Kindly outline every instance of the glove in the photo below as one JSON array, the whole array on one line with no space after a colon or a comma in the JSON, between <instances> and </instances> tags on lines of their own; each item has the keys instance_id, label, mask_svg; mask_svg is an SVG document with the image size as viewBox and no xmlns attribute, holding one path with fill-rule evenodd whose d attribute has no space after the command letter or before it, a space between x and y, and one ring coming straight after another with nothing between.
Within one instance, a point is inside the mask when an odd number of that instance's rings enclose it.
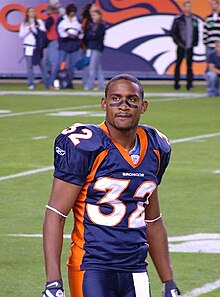
<instances>
[{"instance_id":1,"label":"glove","mask_svg":"<svg viewBox=\"0 0 220 297\"><path fill-rule=\"evenodd\" d=\"M63 284L62 280L54 280L56 281L51 281L46 283L45 289L46 290L42 292L42 296L45 297L65 297L64 289L63 288Z\"/></svg>"},{"instance_id":2,"label":"glove","mask_svg":"<svg viewBox=\"0 0 220 297\"><path fill-rule=\"evenodd\" d=\"M163 283L162 293L162 297L177 297L181 294L179 290L176 285L176 283L172 280L170 280Z\"/></svg>"}]
</instances>

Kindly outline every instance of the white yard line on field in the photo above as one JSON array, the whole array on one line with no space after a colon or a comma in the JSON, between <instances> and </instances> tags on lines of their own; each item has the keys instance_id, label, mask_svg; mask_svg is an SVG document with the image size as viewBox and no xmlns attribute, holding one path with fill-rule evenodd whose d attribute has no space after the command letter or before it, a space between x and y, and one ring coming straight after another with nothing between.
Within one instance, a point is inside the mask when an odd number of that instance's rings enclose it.
<instances>
[{"instance_id":1,"label":"white yard line on field","mask_svg":"<svg viewBox=\"0 0 220 297\"><path fill-rule=\"evenodd\" d=\"M196 297L215 290L216 289L220 288L220 279L217 280L211 283L208 283L199 288L197 288L183 295L180 296L185 297Z\"/></svg>"},{"instance_id":2,"label":"white yard line on field","mask_svg":"<svg viewBox=\"0 0 220 297\"><path fill-rule=\"evenodd\" d=\"M9 95L24 95L28 96L32 95L39 96L39 95L44 96L74 96L72 97L79 96L103 96L104 94L104 89L102 92L92 91L84 92L86 91L69 91L71 92L65 91L58 91L54 92L48 91L2 91L0 92L0 96ZM207 95L203 93L158 93L154 92L154 93L145 92L145 96L146 98L153 97L169 97L183 99L181 98L186 98L191 99L196 98L207 97Z\"/></svg>"},{"instance_id":3,"label":"white yard line on field","mask_svg":"<svg viewBox=\"0 0 220 297\"><path fill-rule=\"evenodd\" d=\"M95 108L100 106L99 104L95 104L93 105L87 105L70 107L62 108L50 109L40 110L30 111L22 112L12 113L0 114L0 118L10 117L14 116L31 115L45 113L57 112L62 111L71 110L84 109L88 109Z\"/></svg>"},{"instance_id":4,"label":"white yard line on field","mask_svg":"<svg viewBox=\"0 0 220 297\"><path fill-rule=\"evenodd\" d=\"M156 103L173 101L199 99L197 98L205 97L205 95L203 94L196 93L192 94L178 93L179 94L173 93L168 94L154 93L147 93L145 98L158 97L162 97L162 99L156 99L149 102L152 103ZM22 92L16 91L18 92L8 91L2 91L4 92L0 92L0 95L31 95L54 96L60 95L65 96L80 96L84 95L89 96L99 96L100 94L100 99L103 95L103 93L99 92L60 92L56 93L46 92ZM1 112L0 117L1 118L16 116L31 115L45 113L56 112L68 110L87 109L93 108L100 107L100 104L97 104L93 105L87 105L75 107L71 107L52 109L41 110L31 111L12 113L8 112L8 110L4 113L3 111Z\"/></svg>"},{"instance_id":5,"label":"white yard line on field","mask_svg":"<svg viewBox=\"0 0 220 297\"><path fill-rule=\"evenodd\" d=\"M7 176L4 176L0 177L0 181L8 180L11 179L15 178L20 177L31 175L43 172L51 170L55 167L51 166L48 166L50 167L46 167L38 169L27 171L22 172L20 173ZM172 140L171 141L172 144L185 142L197 140L197 139L208 138L213 137L220 136L220 131L219 133L215 133L203 135L193 137L185 138L180 139Z\"/></svg>"},{"instance_id":6,"label":"white yard line on field","mask_svg":"<svg viewBox=\"0 0 220 297\"><path fill-rule=\"evenodd\" d=\"M186 142L192 141L200 139L208 138L213 137L220 136L220 132L215 133L210 134L202 135L191 137L179 139L173 140L170 141L171 144Z\"/></svg>"},{"instance_id":7,"label":"white yard line on field","mask_svg":"<svg viewBox=\"0 0 220 297\"><path fill-rule=\"evenodd\" d=\"M0 177L0 181L2 181L12 179L19 177L22 177L31 175L40 173L52 170L55 167L51 166L47 166L49 167L46 167L38 169L26 171L19 173L11 175L5 176Z\"/></svg>"},{"instance_id":8,"label":"white yard line on field","mask_svg":"<svg viewBox=\"0 0 220 297\"><path fill-rule=\"evenodd\" d=\"M209 241L210 241L210 245L215 246L216 243L215 240L220 238L220 234L206 233L200 233L198 234L191 234L182 236L170 237L168 238L169 242L170 245L171 242L184 241L190 241L190 240L196 244L198 244L196 240L201 239L205 240L204 245ZM188 292L183 295L180 296L185 297L197 297L204 294L208 293L217 289L220 287L220 279L210 283L204 284L202 287L193 289L192 291ZM36 238L42 238L42 234L4 234L4 236L13 237ZM71 238L71 234L66 234L62 237L69 239ZM211 248L209 252L209 254L213 252ZM181 250L178 252L186 252L185 250ZM192 253L196 251L191 251ZM200 251L200 253L202 252L204 251ZM219 249L218 254L220 251Z\"/></svg>"}]
</instances>

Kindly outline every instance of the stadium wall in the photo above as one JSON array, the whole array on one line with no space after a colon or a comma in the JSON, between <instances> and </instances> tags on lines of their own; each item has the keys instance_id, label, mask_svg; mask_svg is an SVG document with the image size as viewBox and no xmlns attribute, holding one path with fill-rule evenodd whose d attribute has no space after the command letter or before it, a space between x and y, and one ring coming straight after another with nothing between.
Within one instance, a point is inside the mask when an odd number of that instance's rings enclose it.
<instances>
[{"instance_id":1,"label":"stadium wall","mask_svg":"<svg viewBox=\"0 0 220 297\"><path fill-rule=\"evenodd\" d=\"M126 0L121 1L117 0L96 0L96 4L102 12L104 20L108 26L105 38L105 49L103 57L103 65L105 77L110 77L116 73L125 72L131 73L143 79L169 79L173 77L176 53L176 47L170 36L170 30L174 17L181 12L183 0L138 0L134 1ZM0 78L26 77L26 66L23 57L22 40L19 39L18 34L19 26L24 17L25 12L28 7L32 6L36 8L38 18L45 19L45 10L49 1L59 2L55 0L18 0L5 0L0 2L0 34L1 38L0 49L1 56L0 63ZM194 59L194 70L195 78L199 80L204 78L205 66L205 48L202 41L203 20L210 10L208 1L204 0L192 0L193 8L193 13L196 14L199 20L199 44L195 47L193 61ZM69 3L74 2L78 8L78 16L84 5L91 2L90 0L82 0L74 1L64 0L60 3L65 7ZM183 63L181 71L184 78L186 71L186 65ZM81 78L81 72L77 71L76 76Z\"/></svg>"}]
</instances>

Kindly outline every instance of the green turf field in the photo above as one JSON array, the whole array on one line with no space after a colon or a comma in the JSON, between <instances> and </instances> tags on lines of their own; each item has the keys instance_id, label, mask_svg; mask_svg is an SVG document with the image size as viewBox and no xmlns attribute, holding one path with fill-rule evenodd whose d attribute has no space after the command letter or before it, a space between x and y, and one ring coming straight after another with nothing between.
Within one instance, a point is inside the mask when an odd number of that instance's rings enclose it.
<instances>
[{"instance_id":1,"label":"green turf field","mask_svg":"<svg viewBox=\"0 0 220 297\"><path fill-rule=\"evenodd\" d=\"M94 92L89 93L83 91L79 84L74 90L56 91L45 91L41 85L34 91L28 92L25 84L12 84L0 83L0 147L1 151L0 164L0 217L1 229L0 243L1 247L0 262L1 296L8 297L28 297L41 296L41 292L44 288L45 279L42 249L42 240L37 234L41 234L45 207L51 189L53 156L53 146L54 138L65 128L76 122L87 123L99 123L105 118L100 109L100 100L103 94ZM172 144L172 156L170 164L159 189L162 213L166 223L170 241L172 262L176 281L184 296L193 297L199 296L220 297L220 97L205 98L205 86L196 86L194 91L189 93L183 87L179 93L174 93L171 85L145 85L146 97L149 101L149 107L141 122L145 124L150 124L168 136ZM149 259L149 267L153 297L161 297L161 285L152 263ZM64 239L62 271L66 292L66 297L69 297L65 262L69 251L70 239ZM65 233L70 234L72 226L71 215L67 221ZM209 292L204 294L206 283ZM192 291L197 288L197 293Z\"/></svg>"}]
</instances>

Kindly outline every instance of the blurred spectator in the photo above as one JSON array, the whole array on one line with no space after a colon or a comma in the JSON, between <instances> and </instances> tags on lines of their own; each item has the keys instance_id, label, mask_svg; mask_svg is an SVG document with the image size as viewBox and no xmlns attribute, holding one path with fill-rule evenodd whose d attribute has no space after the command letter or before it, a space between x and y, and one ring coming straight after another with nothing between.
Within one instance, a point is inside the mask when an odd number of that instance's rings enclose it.
<instances>
[{"instance_id":1,"label":"blurred spectator","mask_svg":"<svg viewBox=\"0 0 220 297\"><path fill-rule=\"evenodd\" d=\"M46 36L44 35L46 30L44 23L42 20L36 18L36 13L34 7L29 7L26 12L25 18L23 22L21 23L19 31L19 37L23 39L24 56L25 56L27 67L28 89L32 90L35 89L34 77L33 66L35 65L39 65L41 70L43 80L46 85L46 81L45 72L43 58L43 49L46 45Z\"/></svg>"},{"instance_id":2,"label":"blurred spectator","mask_svg":"<svg viewBox=\"0 0 220 297\"><path fill-rule=\"evenodd\" d=\"M57 24L59 16L59 14L57 8L49 5L47 9L47 12L48 16L45 22L45 24L47 32L47 37L48 43L47 47L45 63L47 79L47 84L48 88L53 89L54 87L54 82L56 78L57 72L57 64L59 60L58 38L57 29Z\"/></svg>"},{"instance_id":3,"label":"blurred spectator","mask_svg":"<svg viewBox=\"0 0 220 297\"><path fill-rule=\"evenodd\" d=\"M96 4L93 2L92 2L83 7L81 14L82 21L82 25L83 31L84 31L89 28L91 23L92 23L91 12L97 9ZM86 52L87 46L85 38L83 38L81 43L81 47L82 47L84 53Z\"/></svg>"},{"instance_id":4,"label":"blurred spectator","mask_svg":"<svg viewBox=\"0 0 220 297\"><path fill-rule=\"evenodd\" d=\"M208 70L206 74L207 88L207 92L209 97L218 96L220 96L220 40L219 40L215 42L215 49L208 57L207 64L208 62Z\"/></svg>"},{"instance_id":5,"label":"blurred spectator","mask_svg":"<svg viewBox=\"0 0 220 297\"><path fill-rule=\"evenodd\" d=\"M61 1L57 0L48 0L48 5L49 5L56 8L60 16L65 14L65 8L62 6Z\"/></svg>"},{"instance_id":6,"label":"blurred spectator","mask_svg":"<svg viewBox=\"0 0 220 297\"><path fill-rule=\"evenodd\" d=\"M90 24L89 28L85 30L85 38L87 45L87 52L89 51L90 58L90 62L88 68L88 76L85 81L84 88L85 90L89 90L94 88L95 79L97 78L98 82L98 89L104 89L105 85L104 84L104 77L102 68L102 64L101 60L104 48L104 39L106 27L105 23L103 22L101 13L99 10L95 10L91 12L92 23Z\"/></svg>"},{"instance_id":7,"label":"blurred spectator","mask_svg":"<svg viewBox=\"0 0 220 297\"><path fill-rule=\"evenodd\" d=\"M219 1L217 0L211 0L210 3L211 8L212 12L206 17L204 21L203 34L203 41L206 47L206 54L208 60L208 55L214 52L215 52L215 41L220 39L220 18L219 5Z\"/></svg>"},{"instance_id":8,"label":"blurred spectator","mask_svg":"<svg viewBox=\"0 0 220 297\"><path fill-rule=\"evenodd\" d=\"M59 66L60 66L62 62L67 62L69 70L72 72L72 80L74 77L74 69L78 54L78 51L80 47L80 41L83 37L82 25L81 24L76 16L77 8L74 4L69 4L66 8L66 13L58 22L57 30L59 39L58 38L59 44Z\"/></svg>"},{"instance_id":9,"label":"blurred spectator","mask_svg":"<svg viewBox=\"0 0 220 297\"><path fill-rule=\"evenodd\" d=\"M185 1L183 4L183 13L175 18L171 30L171 35L174 41L177 46L177 56L174 77L175 84L174 85L174 89L178 90L181 87L179 83L180 79L180 68L182 61L185 55L187 66L187 83L186 87L188 91L193 89L193 74L192 67L193 51L193 47L198 44L198 21L196 17L191 13L192 6L191 1Z\"/></svg>"}]
</instances>

